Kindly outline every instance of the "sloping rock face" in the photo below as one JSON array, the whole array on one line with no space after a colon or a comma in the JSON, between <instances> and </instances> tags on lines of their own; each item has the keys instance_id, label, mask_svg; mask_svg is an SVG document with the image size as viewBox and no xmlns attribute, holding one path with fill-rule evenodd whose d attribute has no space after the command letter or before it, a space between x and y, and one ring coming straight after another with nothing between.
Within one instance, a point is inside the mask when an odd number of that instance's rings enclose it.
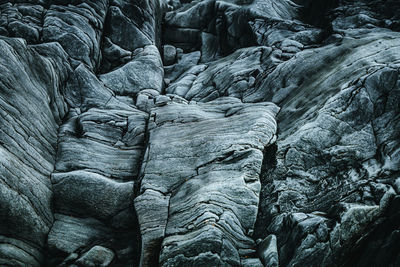
<instances>
[{"instance_id":1,"label":"sloping rock face","mask_svg":"<svg viewBox=\"0 0 400 267\"><path fill-rule=\"evenodd\" d=\"M117 0L37 0L0 1L0 266L287 266L400 266L400 2L394 1L239 0L159 0L139 1Z\"/></svg>"}]
</instances>

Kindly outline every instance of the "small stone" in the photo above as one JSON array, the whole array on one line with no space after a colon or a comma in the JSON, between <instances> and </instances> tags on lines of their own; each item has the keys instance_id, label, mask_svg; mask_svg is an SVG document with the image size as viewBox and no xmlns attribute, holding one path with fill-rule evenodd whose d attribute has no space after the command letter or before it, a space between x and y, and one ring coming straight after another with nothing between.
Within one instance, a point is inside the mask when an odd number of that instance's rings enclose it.
<instances>
[{"instance_id":1,"label":"small stone","mask_svg":"<svg viewBox=\"0 0 400 267\"><path fill-rule=\"evenodd\" d=\"M156 103L155 101L156 106L163 106L167 104L167 103L171 101L170 97L163 95L159 95L161 96L156 97Z\"/></svg>"},{"instance_id":2,"label":"small stone","mask_svg":"<svg viewBox=\"0 0 400 267\"><path fill-rule=\"evenodd\" d=\"M161 94L156 90L152 89L143 89L145 90L141 90L140 93L140 94L144 94L150 97L150 98L154 98L159 95Z\"/></svg>"},{"instance_id":3,"label":"small stone","mask_svg":"<svg viewBox=\"0 0 400 267\"><path fill-rule=\"evenodd\" d=\"M105 267L110 265L110 264L114 258L114 252L107 248L100 246L94 246L80 258L76 262L77 264L89 267Z\"/></svg>"},{"instance_id":4,"label":"small stone","mask_svg":"<svg viewBox=\"0 0 400 267\"><path fill-rule=\"evenodd\" d=\"M394 182L394 188L399 195L400 192L400 178L397 178Z\"/></svg>"},{"instance_id":5,"label":"small stone","mask_svg":"<svg viewBox=\"0 0 400 267\"><path fill-rule=\"evenodd\" d=\"M74 260L78 258L80 256L76 253L72 253L63 261L65 262L69 262Z\"/></svg>"},{"instance_id":6,"label":"small stone","mask_svg":"<svg viewBox=\"0 0 400 267\"><path fill-rule=\"evenodd\" d=\"M177 52L176 48L174 46L170 45L164 45L163 50L163 57L164 65L166 65L166 66L174 64L176 60Z\"/></svg>"},{"instance_id":7,"label":"small stone","mask_svg":"<svg viewBox=\"0 0 400 267\"><path fill-rule=\"evenodd\" d=\"M260 260L261 259L255 258L250 258L246 259L242 259L241 262L241 266L244 267L263 267L263 265Z\"/></svg>"},{"instance_id":8,"label":"small stone","mask_svg":"<svg viewBox=\"0 0 400 267\"><path fill-rule=\"evenodd\" d=\"M264 239L258 246L258 254L265 267L272 267L279 266L279 261L277 245L277 240L275 235L270 235Z\"/></svg>"}]
</instances>

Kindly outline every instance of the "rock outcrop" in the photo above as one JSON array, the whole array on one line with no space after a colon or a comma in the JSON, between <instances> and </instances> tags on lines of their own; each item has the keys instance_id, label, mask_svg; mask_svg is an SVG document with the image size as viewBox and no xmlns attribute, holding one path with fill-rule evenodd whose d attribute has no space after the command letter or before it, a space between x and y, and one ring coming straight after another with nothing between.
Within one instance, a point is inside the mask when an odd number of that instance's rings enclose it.
<instances>
[{"instance_id":1,"label":"rock outcrop","mask_svg":"<svg viewBox=\"0 0 400 267\"><path fill-rule=\"evenodd\" d=\"M400 3L396 1L234 0L159 0L139 1L117 0L19 0L0 3L0 266L255 266L400 266L400 224Z\"/></svg>"},{"instance_id":2,"label":"rock outcrop","mask_svg":"<svg viewBox=\"0 0 400 267\"><path fill-rule=\"evenodd\" d=\"M278 110L276 106L268 103L252 104L244 104L236 98L223 98L207 103L185 102L178 98L180 103L159 102L163 105L152 109L149 125L149 139L142 167L140 195L135 199L135 206L141 227L142 241L141 266L152 266L157 264L157 255L160 254L160 265L165 266L195 265L201 263L211 266L226 265L240 266L242 261L255 254L255 242L251 237L256 219L261 185L259 180L264 148L275 141L276 124L274 117Z\"/></svg>"}]
</instances>

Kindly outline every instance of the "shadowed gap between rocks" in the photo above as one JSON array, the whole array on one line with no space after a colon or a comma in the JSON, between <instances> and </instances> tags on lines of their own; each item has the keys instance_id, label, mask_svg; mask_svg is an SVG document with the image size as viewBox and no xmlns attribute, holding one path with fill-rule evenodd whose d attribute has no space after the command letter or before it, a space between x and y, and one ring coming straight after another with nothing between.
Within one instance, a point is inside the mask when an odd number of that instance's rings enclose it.
<instances>
[{"instance_id":1,"label":"shadowed gap between rocks","mask_svg":"<svg viewBox=\"0 0 400 267\"><path fill-rule=\"evenodd\" d=\"M330 25L331 19L329 16L329 11L335 8L339 5L339 0L327 0L323 1L317 0L295 0L294 2L300 5L300 9L301 19L306 23L314 26L320 28L324 29L328 32L331 32Z\"/></svg>"},{"instance_id":2,"label":"shadowed gap between rocks","mask_svg":"<svg viewBox=\"0 0 400 267\"><path fill-rule=\"evenodd\" d=\"M264 155L260 177L261 186L260 199L258 211L257 218L255 225L254 234L254 239L257 240L265 238L268 234L265 229L269 223L271 219L267 217L268 216L262 212L266 209L263 206L263 199L266 199L270 192L268 192L267 187L271 180L270 174L274 169L277 163L276 154L278 150L277 142L265 148Z\"/></svg>"}]
</instances>

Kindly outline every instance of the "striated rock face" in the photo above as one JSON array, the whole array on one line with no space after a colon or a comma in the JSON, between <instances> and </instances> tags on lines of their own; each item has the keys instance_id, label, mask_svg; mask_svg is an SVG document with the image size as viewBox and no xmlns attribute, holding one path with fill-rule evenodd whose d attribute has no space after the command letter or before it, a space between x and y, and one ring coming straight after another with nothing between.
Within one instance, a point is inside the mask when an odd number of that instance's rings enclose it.
<instances>
[{"instance_id":1,"label":"striated rock face","mask_svg":"<svg viewBox=\"0 0 400 267\"><path fill-rule=\"evenodd\" d=\"M34 46L27 46L26 42L20 39L1 38L0 42L1 96L0 159L1 172L0 185L0 213L2 220L0 227L0 265L21 266L28 265L39 266L43 259L42 251L45 245L47 235L53 223L52 200L52 185L49 178L53 171L57 148L57 136L58 126L66 114L67 108L60 91L67 78L68 68L62 65L66 60L66 54L58 44L48 44L46 48L48 55L56 53L59 58L48 58L46 54L40 55L44 47Z\"/></svg>"},{"instance_id":2,"label":"striated rock face","mask_svg":"<svg viewBox=\"0 0 400 267\"><path fill-rule=\"evenodd\" d=\"M187 103L162 102L163 106L155 108L151 111L149 126L149 139L142 167L140 195L135 199L135 206L141 228L142 240L142 253L141 266L151 266L157 263L157 255L160 254L160 265L165 266L195 265L201 262L210 266L227 265L240 266L241 261L254 255L255 243L250 237L253 232L257 213L260 189L260 174L264 148L275 141L276 124L274 117L278 110L276 106L268 103L252 104L244 104L236 98L221 98L205 104L193 102Z\"/></svg>"},{"instance_id":3,"label":"striated rock face","mask_svg":"<svg viewBox=\"0 0 400 267\"><path fill-rule=\"evenodd\" d=\"M203 1L157 0L139 1L117 0L54 0L0 1L0 266L246 266L400 266L400 3L396 1L236 0L207 0Z\"/></svg>"}]
</instances>

